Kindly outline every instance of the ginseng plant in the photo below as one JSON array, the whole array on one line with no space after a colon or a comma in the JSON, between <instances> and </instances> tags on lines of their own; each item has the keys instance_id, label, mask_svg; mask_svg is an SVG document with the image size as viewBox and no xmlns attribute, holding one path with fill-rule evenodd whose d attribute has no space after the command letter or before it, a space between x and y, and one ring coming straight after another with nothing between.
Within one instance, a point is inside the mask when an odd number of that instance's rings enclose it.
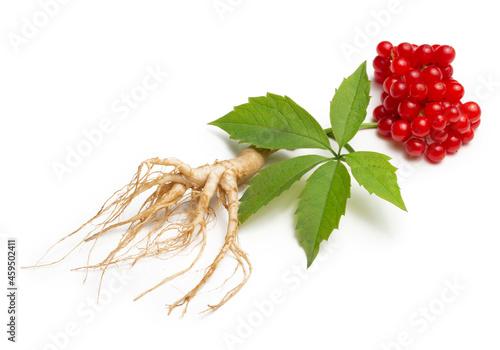
<instances>
[{"instance_id":1,"label":"ginseng plant","mask_svg":"<svg viewBox=\"0 0 500 350\"><path fill-rule=\"evenodd\" d=\"M338 228L341 216L345 214L347 201L350 196L351 175L367 190L405 210L395 172L396 168L390 164L388 156L376 152L354 151L348 143L362 127L373 127L373 123L363 124L370 98L370 82L367 76L365 61L353 74L343 81L336 91L330 106L331 127L324 129L309 113L290 98L269 93L262 97L250 98L248 103L236 107L228 114L210 123L226 131L232 139L249 144L236 158L194 168L175 158L152 158L141 163L131 181L109 198L95 216L76 230L56 243L78 234L83 235L77 246L60 259L47 265L59 262L84 243L91 243L91 247L85 270L100 270L103 276L109 266L120 264L135 265L139 260L149 257L170 258L185 251L193 257L187 267L159 281L156 285L140 294L137 299L192 269L203 254L208 240L207 224L213 219L216 210L209 204L215 195L228 213L227 231L223 245L213 260L204 270L196 285L182 297L169 305L169 315L175 308L183 306L182 316L189 304L215 272L222 259L228 256L234 257L241 272L241 280L216 303L208 306L208 310L217 310L236 294L248 280L252 270L250 261L238 242L238 228L252 215L289 188L307 173L313 170L300 194L296 214L296 229L299 240L306 253L308 267L312 264L319 251L321 242L328 239L333 230ZM90 264L90 256L99 239L122 226L126 227L125 233L116 235L117 244L102 261ZM281 149L302 149L329 150L330 156L313 154L294 157L263 168L269 155ZM125 210L141 198L144 200L135 214L127 218L122 218ZM249 184L240 200L239 188Z\"/></svg>"}]
</instances>

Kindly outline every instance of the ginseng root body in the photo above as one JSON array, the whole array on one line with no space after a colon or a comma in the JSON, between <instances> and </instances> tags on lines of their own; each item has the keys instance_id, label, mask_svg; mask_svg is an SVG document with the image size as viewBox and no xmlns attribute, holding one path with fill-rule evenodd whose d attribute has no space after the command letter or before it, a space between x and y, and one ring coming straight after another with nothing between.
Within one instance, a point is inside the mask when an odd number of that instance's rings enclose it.
<instances>
[{"instance_id":1,"label":"ginseng root body","mask_svg":"<svg viewBox=\"0 0 500 350\"><path fill-rule=\"evenodd\" d=\"M155 158L142 162L131 182L113 194L104 204L95 216L75 231L60 240L57 244L89 227L94 226L76 246L89 242L95 246L100 237L126 224L126 232L120 237L117 245L103 260L80 268L89 270L100 269L103 275L109 266L121 263L128 263L132 266L141 258L171 256L186 251L194 256L187 267L165 278L155 285L138 296L136 300L171 280L191 270L203 254L207 241L207 224L215 211L210 206L210 201L216 194L227 210L228 214L228 225L224 243L212 263L206 267L200 280L189 292L169 306L169 313L176 308L184 305L182 316L186 311L190 300L196 296L202 287L213 274L224 257L232 254L243 273L243 279L215 305L208 305L209 310L215 310L223 305L238 292L247 281L252 270L250 262L244 251L239 246L237 233L239 224L238 219L238 187L246 182L260 170L271 151L252 148L246 148L236 158L194 168L174 158L159 159ZM122 220L124 212L134 199L149 190L153 190L133 216ZM67 257L76 247L66 255L56 263Z\"/></svg>"}]
</instances>

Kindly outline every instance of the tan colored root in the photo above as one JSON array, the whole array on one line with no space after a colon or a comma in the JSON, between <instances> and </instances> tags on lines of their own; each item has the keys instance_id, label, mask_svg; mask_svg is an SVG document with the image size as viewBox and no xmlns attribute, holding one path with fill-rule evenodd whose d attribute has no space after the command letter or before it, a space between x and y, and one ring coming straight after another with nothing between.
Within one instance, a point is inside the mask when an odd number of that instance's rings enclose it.
<instances>
[{"instance_id":1,"label":"tan colored root","mask_svg":"<svg viewBox=\"0 0 500 350\"><path fill-rule=\"evenodd\" d=\"M61 258L51 263L42 264L38 262L34 267L51 265L62 261L78 247L87 242L92 242L86 265L78 268L88 271L97 269L101 270L100 290L105 272L111 266L126 263L133 267L139 260L150 257L169 259L183 252L197 251L188 266L167 277L134 299L140 298L175 278L184 274L192 269L202 256L207 243L207 227L215 216L215 210L209 204L215 194L228 210L228 226L224 244L213 261L204 271L203 275L197 284L181 298L169 306L169 314L176 308L184 305L182 316L186 311L189 303L213 275L222 259L230 254L236 259L235 272L241 269L243 277L239 283L233 288L215 305L209 305L207 310L217 310L236 294L248 280L252 270L249 259L239 246L237 234L238 226L238 186L253 176L264 164L265 156L264 152L250 148L245 150L235 159L195 168L189 166L174 158L161 159L155 158L143 162L129 184L113 194L104 204L95 216L76 230L57 242L49 251L55 246L90 226L94 226L70 251ZM96 263L91 263L93 251L102 236L118 228L129 225L116 245L104 258ZM125 212L138 197L150 189L154 190L142 204L136 214L127 219L121 219ZM169 166L174 170L167 171Z\"/></svg>"}]
</instances>

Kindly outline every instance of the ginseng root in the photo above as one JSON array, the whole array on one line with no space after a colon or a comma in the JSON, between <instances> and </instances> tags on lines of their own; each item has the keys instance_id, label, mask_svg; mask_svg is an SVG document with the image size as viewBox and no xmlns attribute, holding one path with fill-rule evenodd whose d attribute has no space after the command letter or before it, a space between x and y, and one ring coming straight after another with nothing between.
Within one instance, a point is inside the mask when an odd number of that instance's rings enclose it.
<instances>
[{"instance_id":1,"label":"ginseng root","mask_svg":"<svg viewBox=\"0 0 500 350\"><path fill-rule=\"evenodd\" d=\"M228 212L228 225L224 243L214 260L204 271L203 276L195 286L181 298L169 306L169 315L175 308L183 306L182 316L186 312L189 302L195 297L206 282L213 275L222 259L231 253L243 273L243 279L215 305L209 305L207 310L217 310L238 292L247 281L252 270L250 262L244 251L239 246L237 233L238 229L238 186L246 182L259 171L264 164L266 157L273 151L253 148L246 148L236 158L194 168L174 158L159 159L155 158L144 161L129 184L113 194L104 204L95 216L75 231L58 241L57 244L81 231L88 226L95 226L72 250L59 260L52 263L38 266L52 265L64 259L79 246L87 242L92 244L86 266L79 268L88 270L101 269L101 280L107 268L111 265L127 262L132 266L143 257L168 257L197 248L197 252L188 267L167 277L134 299L138 299L169 281L191 270L202 255L207 242L207 224L214 216L214 210L209 203L216 193ZM128 225L127 229L114 249L100 263L90 264L90 256L100 237L123 225ZM125 220L121 219L125 211L136 197L151 189L155 190L146 199L136 214Z\"/></svg>"}]
</instances>

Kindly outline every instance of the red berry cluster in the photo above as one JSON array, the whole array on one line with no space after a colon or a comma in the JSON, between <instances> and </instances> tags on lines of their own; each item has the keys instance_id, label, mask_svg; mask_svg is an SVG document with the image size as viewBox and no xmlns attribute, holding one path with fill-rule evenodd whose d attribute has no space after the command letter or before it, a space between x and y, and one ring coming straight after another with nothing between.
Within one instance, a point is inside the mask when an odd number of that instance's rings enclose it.
<instances>
[{"instance_id":1,"label":"red berry cluster","mask_svg":"<svg viewBox=\"0 0 500 350\"><path fill-rule=\"evenodd\" d=\"M464 87L452 77L453 71L451 64L455 57L455 50L449 45L414 45L405 42L394 47L389 41L382 41L377 46L377 55L373 61L375 80L383 86L381 100L382 104L374 109L373 114L379 133L384 136L391 137L398 142L406 142L406 152L411 156L419 156L425 153L430 161L437 163L444 159L446 154L456 153L462 145L471 141L474 136L474 131L480 123L481 110L477 103L473 102L462 103L461 100L464 95Z\"/></svg>"}]
</instances>

